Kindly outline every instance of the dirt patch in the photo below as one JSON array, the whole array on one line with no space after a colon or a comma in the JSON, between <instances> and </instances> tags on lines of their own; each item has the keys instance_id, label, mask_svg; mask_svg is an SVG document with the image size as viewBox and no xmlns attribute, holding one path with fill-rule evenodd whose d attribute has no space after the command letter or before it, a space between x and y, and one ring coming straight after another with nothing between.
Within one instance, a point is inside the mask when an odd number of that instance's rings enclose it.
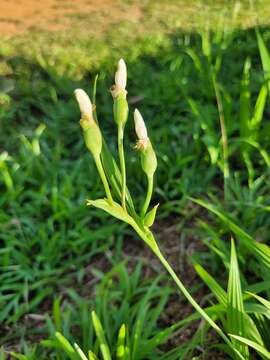
<instances>
[{"instance_id":1,"label":"dirt patch","mask_svg":"<svg viewBox=\"0 0 270 360\"><path fill-rule=\"evenodd\" d=\"M245 2L229 2L225 0L218 0L214 3L205 3L205 0L157 0L153 1L143 0L75 0L43 0L39 1L31 0L0 0L0 34L1 38L17 37L33 31L40 32L60 32L74 37L74 31L80 35L84 33L98 35L109 32L111 24L118 24L122 22L136 23L136 32L151 32L155 29L160 33L180 29L185 31L208 27L214 29L218 26L247 28L259 24L269 25L270 3L262 0L258 0L253 8Z\"/></svg>"},{"instance_id":2,"label":"dirt patch","mask_svg":"<svg viewBox=\"0 0 270 360\"><path fill-rule=\"evenodd\" d=\"M51 31L67 30L81 20L88 19L88 27L94 27L95 23L91 23L91 14L95 18L97 14L102 21L102 26L105 28L113 22L117 21L137 19L140 14L139 7L130 5L127 7L119 1L111 0L78 0L74 1L68 0L45 0L41 1L29 0L0 0L0 35L4 37L8 37L16 35L21 35L32 30Z\"/></svg>"}]
</instances>

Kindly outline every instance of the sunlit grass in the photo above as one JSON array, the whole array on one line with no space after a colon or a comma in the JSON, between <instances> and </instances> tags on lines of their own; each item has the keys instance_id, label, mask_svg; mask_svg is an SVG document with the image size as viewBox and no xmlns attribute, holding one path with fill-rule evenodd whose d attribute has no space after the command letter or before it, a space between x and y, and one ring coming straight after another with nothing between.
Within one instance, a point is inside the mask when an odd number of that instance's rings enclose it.
<instances>
[{"instance_id":1,"label":"sunlit grass","mask_svg":"<svg viewBox=\"0 0 270 360\"><path fill-rule=\"evenodd\" d=\"M0 79L0 183L1 200L0 221L1 255L0 259L1 325L5 332L1 345L13 349L19 347L31 359L32 345L24 346L27 337L41 331L43 338L59 330L72 344L76 340L85 352L92 346L66 329L79 327L76 315L82 310L89 321L80 331L90 331L90 309L79 310L71 304L63 319L59 320L58 315L62 308L61 301L46 307L46 312L54 313L54 320L46 327L29 329L22 324L18 332L15 327L22 323L26 314L44 315L39 309L72 286L80 293L88 280L88 270L98 255L109 261L109 269L123 260L123 243L131 246L135 240L126 228L99 211L85 208L85 198L98 198L104 195L93 164L86 153L77 122L79 112L71 95L76 87L92 88L95 73L99 73L97 91L99 118L110 149L117 156L113 145L116 141L109 90L113 80L112 75L116 59L125 56L129 65L129 108L140 107L145 118L149 119L149 130L158 158L157 178L152 204L160 203L157 221L163 218L170 224L177 223L179 238L175 239L177 253L180 240L185 239L184 254L190 254L194 238L204 242L210 250L196 255L196 261L212 275L219 287L215 287L208 277L201 276L212 292L204 296L202 301L210 300L208 311L227 332L233 332L233 326L226 326L232 309L217 313L212 301L214 296L218 303L230 293L230 304L239 293L238 310L247 310L258 328L268 329L269 270L268 235L270 229L269 216L269 155L270 127L266 120L269 116L268 80L269 56L267 52L269 41L269 30L263 29L258 37L252 27L257 23L268 25L269 2L253 2L258 15L249 9L249 2L241 2L241 6L219 2L198 2L140 2L140 10L133 22L122 19L102 29L102 16L95 14L90 20L87 14L73 18L76 24L67 34L32 31L31 35L1 41ZM147 184L144 174L137 171L139 162L133 148L135 141L132 125L127 121L126 130L127 141L126 152L128 181L131 185L136 208L144 203L143 190ZM224 122L227 132L229 179L224 180L224 153L220 125L220 111L217 107L217 95L213 82L213 71L224 113ZM198 344L208 347L205 324L188 344L179 344L179 353L200 352ZM269 351L269 337L266 331L260 333L259 341L247 344L252 348L259 344L265 351ZM246 346L241 346L238 341L247 342L241 328L234 343L246 355ZM236 266L236 254L238 259L239 274L233 284L230 261ZM110 313L102 315L97 311L103 326L108 330ZM237 253L230 259L230 236L235 238ZM127 11L138 2L128 1L119 3ZM93 269L94 282L107 275ZM112 327L115 336L126 317ZM198 198L200 206L191 203L190 196ZM110 334L109 346L118 339ZM194 281L194 288L202 287L202 282ZM92 297L97 303L104 293L100 290L98 298ZM114 288L111 296L124 292ZM227 187L226 202L223 195L225 182ZM146 290L135 281L139 292ZM167 239L161 239L161 246L165 248ZM93 309L107 307L94 303ZM231 285L225 292L228 277ZM89 26L92 20L96 24L95 28ZM197 227L194 214L200 221ZM261 297L266 302L260 307ZM210 212L202 211L202 206Z\"/></svg>"}]
</instances>

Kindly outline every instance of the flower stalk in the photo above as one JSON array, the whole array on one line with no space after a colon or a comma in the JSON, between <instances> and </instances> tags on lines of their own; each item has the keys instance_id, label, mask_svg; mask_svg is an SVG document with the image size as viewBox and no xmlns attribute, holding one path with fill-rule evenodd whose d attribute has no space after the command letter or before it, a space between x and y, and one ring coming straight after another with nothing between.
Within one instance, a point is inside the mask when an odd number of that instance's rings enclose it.
<instances>
[{"instance_id":1,"label":"flower stalk","mask_svg":"<svg viewBox=\"0 0 270 360\"><path fill-rule=\"evenodd\" d=\"M83 131L83 134L86 146L91 153L94 159L96 166L104 187L105 192L109 202L112 203L113 201L109 185L102 164L101 160L102 142L102 135L99 127L93 117L93 108L90 99L86 93L81 89L76 89L74 93L78 103L81 113L81 117L80 124Z\"/></svg>"},{"instance_id":2,"label":"flower stalk","mask_svg":"<svg viewBox=\"0 0 270 360\"><path fill-rule=\"evenodd\" d=\"M114 101L113 110L114 115L114 119L117 125L118 133L118 153L120 165L120 169L122 178L122 185L121 202L124 209L126 210L126 171L124 151L124 131L125 125L127 121L128 115L128 109L126 85L127 81L127 74L126 65L123 59L120 59L118 63L118 68L115 75L115 84L112 88L111 91Z\"/></svg>"},{"instance_id":3,"label":"flower stalk","mask_svg":"<svg viewBox=\"0 0 270 360\"><path fill-rule=\"evenodd\" d=\"M154 174L156 170L157 166L157 161L155 152L153 148L150 140L148 136L147 129L143 118L138 109L135 109L134 116L135 130L138 138L137 142L136 147L140 152L142 169L147 177L147 192L146 196L141 212L141 216L144 217L147 211L152 197L153 189L153 182Z\"/></svg>"}]
</instances>

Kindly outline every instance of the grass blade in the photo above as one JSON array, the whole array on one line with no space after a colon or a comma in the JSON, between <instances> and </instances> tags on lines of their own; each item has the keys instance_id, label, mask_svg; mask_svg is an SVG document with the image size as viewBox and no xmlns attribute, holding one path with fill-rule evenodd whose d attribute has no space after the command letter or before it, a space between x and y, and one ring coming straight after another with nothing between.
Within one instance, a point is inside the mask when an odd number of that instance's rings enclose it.
<instances>
[{"instance_id":1,"label":"grass blade","mask_svg":"<svg viewBox=\"0 0 270 360\"><path fill-rule=\"evenodd\" d=\"M243 302L241 285L238 264L235 247L233 239L231 241L231 257L229 277L228 286L228 297L227 320L227 324L228 332L236 334L240 336L245 336L245 326L244 307ZM248 359L248 347L240 343L234 339L232 341L236 349Z\"/></svg>"},{"instance_id":2,"label":"grass blade","mask_svg":"<svg viewBox=\"0 0 270 360\"><path fill-rule=\"evenodd\" d=\"M92 311L91 316L92 316L92 320L96 334L98 339L101 352L104 360L111 360L111 357L109 348L105 338L104 332L100 321L98 317L95 312L96 311Z\"/></svg>"},{"instance_id":3,"label":"grass blade","mask_svg":"<svg viewBox=\"0 0 270 360\"><path fill-rule=\"evenodd\" d=\"M126 354L125 347L126 329L125 324L122 324L122 326L120 328L118 336L117 347L116 359L119 360L125 360L125 352Z\"/></svg>"},{"instance_id":4,"label":"grass blade","mask_svg":"<svg viewBox=\"0 0 270 360\"><path fill-rule=\"evenodd\" d=\"M247 58L245 62L244 67L241 84L240 95L240 134L241 138L248 138L249 136L249 123L251 115L250 112L250 96L251 96L249 88L250 80L250 73L251 63L250 58Z\"/></svg>"},{"instance_id":5,"label":"grass blade","mask_svg":"<svg viewBox=\"0 0 270 360\"><path fill-rule=\"evenodd\" d=\"M75 350L70 343L61 333L57 332L56 331L55 336L59 344L64 351L69 357L72 360L78 360L79 358Z\"/></svg>"},{"instance_id":6,"label":"grass blade","mask_svg":"<svg viewBox=\"0 0 270 360\"><path fill-rule=\"evenodd\" d=\"M270 77L270 56L266 46L262 37L259 31L257 30L256 32L258 45L261 59L263 68L265 75L266 80L269 81Z\"/></svg>"},{"instance_id":7,"label":"grass blade","mask_svg":"<svg viewBox=\"0 0 270 360\"><path fill-rule=\"evenodd\" d=\"M249 346L254 349L259 353L265 357L266 359L270 359L270 352L267 351L266 348L260 345L255 342L240 336L235 335L231 334L228 335L235 339Z\"/></svg>"},{"instance_id":8,"label":"grass blade","mask_svg":"<svg viewBox=\"0 0 270 360\"><path fill-rule=\"evenodd\" d=\"M195 263L194 266L195 269L198 274L210 289L213 293L221 305L225 306L227 305L227 296L226 292L216 281L202 266L197 263Z\"/></svg>"},{"instance_id":9,"label":"grass blade","mask_svg":"<svg viewBox=\"0 0 270 360\"><path fill-rule=\"evenodd\" d=\"M197 199L191 198L191 200L210 211L218 217L237 237L250 251L250 253L257 257L259 261L263 263L270 270L270 250L269 246L263 243L260 243L256 241L246 232L242 229L229 218L229 216L219 210L214 206L206 201Z\"/></svg>"}]
</instances>

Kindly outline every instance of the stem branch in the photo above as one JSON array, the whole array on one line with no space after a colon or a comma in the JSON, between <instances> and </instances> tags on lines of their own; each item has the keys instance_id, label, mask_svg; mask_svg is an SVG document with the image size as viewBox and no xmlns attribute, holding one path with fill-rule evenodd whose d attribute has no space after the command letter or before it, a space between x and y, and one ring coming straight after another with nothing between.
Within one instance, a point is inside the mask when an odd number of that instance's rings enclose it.
<instances>
[{"instance_id":1,"label":"stem branch","mask_svg":"<svg viewBox=\"0 0 270 360\"><path fill-rule=\"evenodd\" d=\"M105 192L109 202L112 204L113 202L113 200L110 189L105 173L101 162L100 156L96 156L95 159L96 166L101 179L105 190Z\"/></svg>"},{"instance_id":2,"label":"stem branch","mask_svg":"<svg viewBox=\"0 0 270 360\"><path fill-rule=\"evenodd\" d=\"M222 330L209 316L204 310L196 301L191 295L165 258L160 250L152 232L147 233L141 229L135 221L131 224L134 229L141 238L143 240L146 242L153 252L158 258L164 267L168 272L180 290L186 298L195 309L206 321L219 335L230 348L237 356L240 360L246 360L239 351L233 347L232 343Z\"/></svg>"},{"instance_id":3,"label":"stem branch","mask_svg":"<svg viewBox=\"0 0 270 360\"><path fill-rule=\"evenodd\" d=\"M234 348L229 339L224 333L222 330L209 316L193 298L190 294L189 292L181 281L163 255L158 247L156 247L152 249L163 265L168 272L171 276L180 290L186 298L197 311L207 322L220 336L224 341L233 351L238 357L240 359L244 360L244 358L239 351Z\"/></svg>"},{"instance_id":4,"label":"stem branch","mask_svg":"<svg viewBox=\"0 0 270 360\"><path fill-rule=\"evenodd\" d=\"M141 216L144 216L146 213L148 209L151 199L153 191L153 176L147 176L147 192L146 196L141 212Z\"/></svg>"},{"instance_id":5,"label":"stem branch","mask_svg":"<svg viewBox=\"0 0 270 360\"><path fill-rule=\"evenodd\" d=\"M124 127L121 125L119 125L118 128L118 148L120 164L120 168L122 177L122 189L121 200L122 206L126 211L126 203L125 205L126 197L126 170L124 152L123 142L124 132Z\"/></svg>"}]
</instances>

